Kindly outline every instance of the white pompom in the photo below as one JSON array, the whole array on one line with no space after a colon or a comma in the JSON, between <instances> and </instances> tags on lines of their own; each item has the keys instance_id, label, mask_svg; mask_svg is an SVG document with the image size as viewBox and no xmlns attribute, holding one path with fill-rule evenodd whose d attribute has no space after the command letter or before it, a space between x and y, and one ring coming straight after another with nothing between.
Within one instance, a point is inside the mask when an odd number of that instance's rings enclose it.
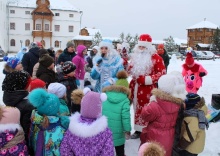
<instances>
[{"instance_id":1,"label":"white pompom","mask_svg":"<svg viewBox=\"0 0 220 156\"><path fill-rule=\"evenodd\" d=\"M103 102L107 100L107 95L105 93L101 93L100 96L101 101Z\"/></svg>"},{"instance_id":2,"label":"white pompom","mask_svg":"<svg viewBox=\"0 0 220 156\"><path fill-rule=\"evenodd\" d=\"M90 88L87 87L83 89L83 92L85 96L88 92L92 91L90 89Z\"/></svg>"}]
</instances>

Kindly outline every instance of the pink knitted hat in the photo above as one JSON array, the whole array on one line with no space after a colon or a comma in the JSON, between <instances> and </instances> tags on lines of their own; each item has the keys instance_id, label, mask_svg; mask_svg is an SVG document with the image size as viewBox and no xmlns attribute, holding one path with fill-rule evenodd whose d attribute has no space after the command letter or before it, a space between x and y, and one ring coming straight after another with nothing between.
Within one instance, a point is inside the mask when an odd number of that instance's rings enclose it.
<instances>
[{"instance_id":1,"label":"pink knitted hat","mask_svg":"<svg viewBox=\"0 0 220 156\"><path fill-rule=\"evenodd\" d=\"M98 94L100 93L92 92L89 88L85 88L83 91L84 93L84 97L82 98L81 105L81 115L86 118L89 118L94 119L98 118L102 116L102 102L106 101L107 99L107 95L104 93Z\"/></svg>"},{"instance_id":2,"label":"pink knitted hat","mask_svg":"<svg viewBox=\"0 0 220 156\"><path fill-rule=\"evenodd\" d=\"M20 112L16 107L0 106L0 124L19 124L20 122Z\"/></svg>"}]
</instances>

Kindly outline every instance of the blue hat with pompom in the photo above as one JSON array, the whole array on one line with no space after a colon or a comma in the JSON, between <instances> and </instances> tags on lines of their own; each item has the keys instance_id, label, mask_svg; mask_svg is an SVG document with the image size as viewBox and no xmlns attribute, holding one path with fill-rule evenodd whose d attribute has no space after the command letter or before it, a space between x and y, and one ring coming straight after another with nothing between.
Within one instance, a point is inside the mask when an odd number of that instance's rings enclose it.
<instances>
[{"instance_id":1,"label":"blue hat with pompom","mask_svg":"<svg viewBox=\"0 0 220 156\"><path fill-rule=\"evenodd\" d=\"M36 89L31 92L28 97L29 100L32 105L37 108L37 110L40 115L53 116L57 116L59 111L60 103L59 98L54 94L47 93L45 89L39 89L41 88L37 89Z\"/></svg>"},{"instance_id":2,"label":"blue hat with pompom","mask_svg":"<svg viewBox=\"0 0 220 156\"><path fill-rule=\"evenodd\" d=\"M7 62L7 65L14 69L16 68L16 67L20 62L20 60L18 58L14 57L9 57L5 56L4 55L3 60Z\"/></svg>"}]
</instances>

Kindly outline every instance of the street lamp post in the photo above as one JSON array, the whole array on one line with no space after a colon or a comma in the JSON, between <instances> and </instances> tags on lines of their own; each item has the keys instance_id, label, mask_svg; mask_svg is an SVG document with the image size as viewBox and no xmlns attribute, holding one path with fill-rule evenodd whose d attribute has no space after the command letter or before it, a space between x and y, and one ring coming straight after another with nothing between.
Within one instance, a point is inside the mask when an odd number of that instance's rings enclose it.
<instances>
[{"instance_id":1,"label":"street lamp post","mask_svg":"<svg viewBox=\"0 0 220 156\"><path fill-rule=\"evenodd\" d=\"M21 47L22 49L22 45L23 41L21 40L20 39Z\"/></svg>"},{"instance_id":2,"label":"street lamp post","mask_svg":"<svg viewBox=\"0 0 220 156\"><path fill-rule=\"evenodd\" d=\"M60 47L61 49L61 45L62 41L60 41Z\"/></svg>"}]
</instances>

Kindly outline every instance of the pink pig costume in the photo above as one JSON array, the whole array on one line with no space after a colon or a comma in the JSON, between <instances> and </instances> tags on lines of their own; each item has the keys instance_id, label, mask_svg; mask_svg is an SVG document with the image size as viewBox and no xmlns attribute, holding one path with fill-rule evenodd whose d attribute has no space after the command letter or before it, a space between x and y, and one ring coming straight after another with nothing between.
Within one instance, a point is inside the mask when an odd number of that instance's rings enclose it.
<instances>
[{"instance_id":1,"label":"pink pig costume","mask_svg":"<svg viewBox=\"0 0 220 156\"><path fill-rule=\"evenodd\" d=\"M203 67L203 66L199 64L194 62L194 59L191 53L187 53L187 56L185 62L182 66L183 67L182 74L184 78L184 80L186 84L186 91L189 93L194 93L196 94L199 89L202 85L202 77L207 75L208 73Z\"/></svg>"}]
</instances>

